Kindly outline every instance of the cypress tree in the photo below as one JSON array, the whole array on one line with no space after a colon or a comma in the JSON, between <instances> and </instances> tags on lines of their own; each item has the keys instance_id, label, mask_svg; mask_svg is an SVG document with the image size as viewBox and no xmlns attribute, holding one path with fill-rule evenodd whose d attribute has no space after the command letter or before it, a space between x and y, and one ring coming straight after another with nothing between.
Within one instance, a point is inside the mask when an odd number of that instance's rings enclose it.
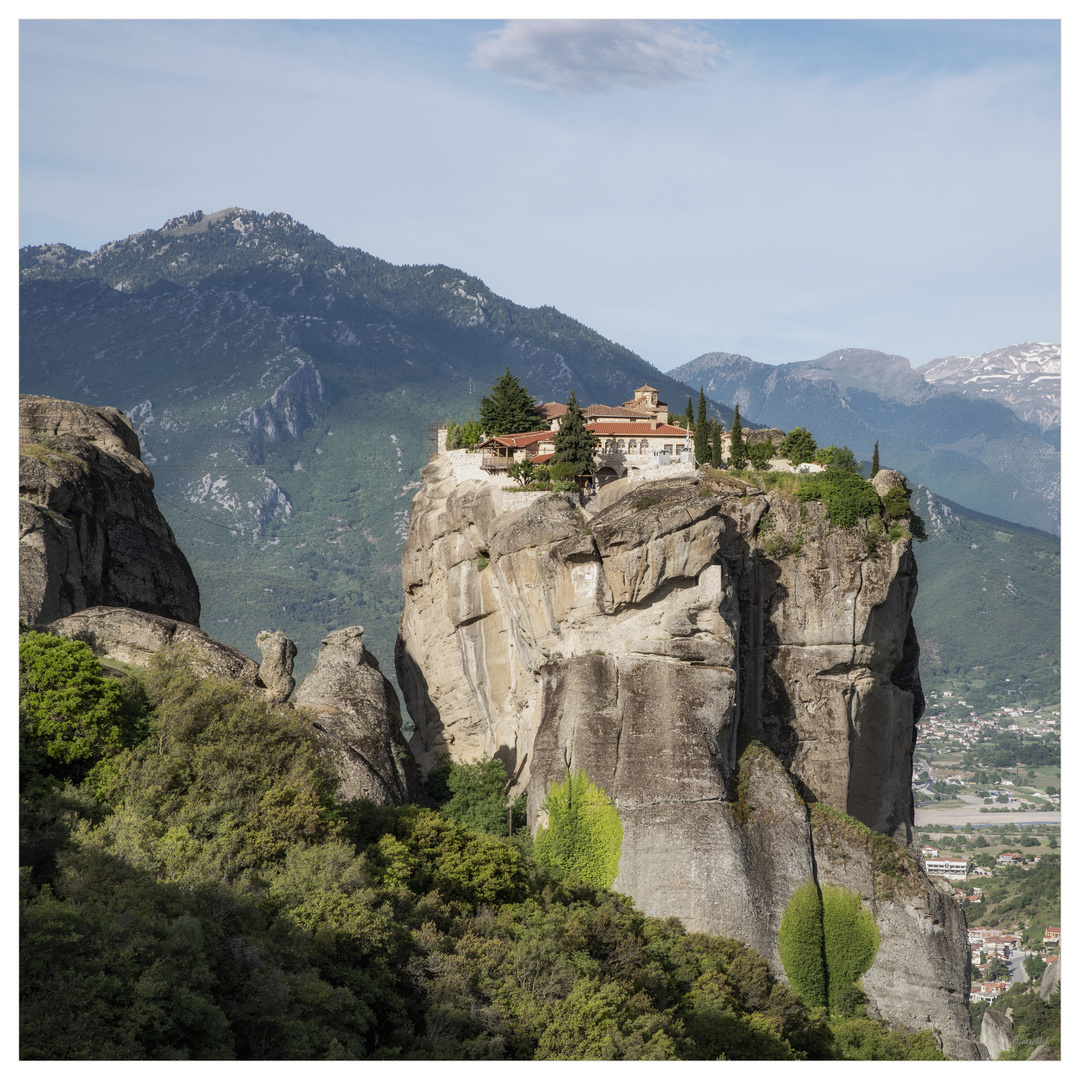
<instances>
[{"instance_id":1,"label":"cypress tree","mask_svg":"<svg viewBox=\"0 0 1080 1080\"><path fill-rule=\"evenodd\" d=\"M732 469L740 469L745 465L747 458L742 432L742 426L737 402L734 409L734 417L731 432L731 440L729 464Z\"/></svg>"},{"instance_id":2,"label":"cypress tree","mask_svg":"<svg viewBox=\"0 0 1080 1080\"><path fill-rule=\"evenodd\" d=\"M704 464L710 460L708 436L708 427L706 413L706 400L702 387L699 391L699 398L696 418L694 422L694 455L698 464Z\"/></svg>"},{"instance_id":3,"label":"cypress tree","mask_svg":"<svg viewBox=\"0 0 1080 1080\"><path fill-rule=\"evenodd\" d=\"M878 441L875 441L870 475L871 479L876 476L880 468L879 461Z\"/></svg>"},{"instance_id":4,"label":"cypress tree","mask_svg":"<svg viewBox=\"0 0 1080 1080\"><path fill-rule=\"evenodd\" d=\"M508 366L505 373L492 387L490 395L482 398L480 404L480 419L484 431L489 437L499 435L540 430L547 426L540 417L527 390L511 373Z\"/></svg>"},{"instance_id":5,"label":"cypress tree","mask_svg":"<svg viewBox=\"0 0 1080 1080\"><path fill-rule=\"evenodd\" d=\"M553 464L569 462L578 466L578 474L595 472L595 454L599 444L599 438L592 432L588 431L582 411L576 400L576 394L572 392L567 402L567 409L560 419L559 427L553 438L555 453L552 459Z\"/></svg>"},{"instance_id":6,"label":"cypress tree","mask_svg":"<svg viewBox=\"0 0 1080 1080\"><path fill-rule=\"evenodd\" d=\"M690 428L694 427L694 413L691 399L689 396L685 415L686 417L686 426Z\"/></svg>"},{"instance_id":7,"label":"cypress tree","mask_svg":"<svg viewBox=\"0 0 1080 1080\"><path fill-rule=\"evenodd\" d=\"M722 465L722 437L724 429L722 422L716 419L710 420L710 436L711 464L713 468L719 469Z\"/></svg>"}]
</instances>

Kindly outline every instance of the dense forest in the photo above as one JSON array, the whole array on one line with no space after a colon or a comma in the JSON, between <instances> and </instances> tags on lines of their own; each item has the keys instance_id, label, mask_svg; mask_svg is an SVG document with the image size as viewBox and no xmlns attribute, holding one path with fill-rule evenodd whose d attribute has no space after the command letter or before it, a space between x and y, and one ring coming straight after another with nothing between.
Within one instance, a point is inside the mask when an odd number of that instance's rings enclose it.
<instances>
[{"instance_id":1,"label":"dense forest","mask_svg":"<svg viewBox=\"0 0 1080 1080\"><path fill-rule=\"evenodd\" d=\"M625 897L589 880L592 866L607 880L603 854L574 865L570 848L541 832L535 845L516 805L506 806L500 763L444 764L428 777L427 805L391 808L334 799L335 779L320 757L308 719L293 707L271 708L234 683L196 677L182 651L163 651L147 670L104 671L84 644L24 631L20 636L20 793L21 1049L22 1059L941 1059L930 1033L895 1032L867 1017L858 992L829 1005L806 1005L754 951L731 939L685 931L677 920L646 917ZM601 799L586 800L606 829L613 825ZM549 818L552 829L569 814L570 796Z\"/></svg>"}]
</instances>

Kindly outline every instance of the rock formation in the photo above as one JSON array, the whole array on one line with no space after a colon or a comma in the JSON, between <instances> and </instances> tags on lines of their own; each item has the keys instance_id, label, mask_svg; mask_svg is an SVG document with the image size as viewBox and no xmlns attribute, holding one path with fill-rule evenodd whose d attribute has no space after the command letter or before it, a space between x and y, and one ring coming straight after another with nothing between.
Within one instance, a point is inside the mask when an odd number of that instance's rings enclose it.
<instances>
[{"instance_id":1,"label":"rock formation","mask_svg":"<svg viewBox=\"0 0 1080 1080\"><path fill-rule=\"evenodd\" d=\"M129 608L99 607L87 609L39 627L43 631L86 643L99 659L141 667L147 666L153 656L163 648L174 645L185 646L190 652L193 669L200 678L212 676L234 680L265 697L274 705L283 702L281 692L285 682L292 683L291 670L295 647L283 634L271 635L283 643L280 651L288 661L276 660L273 654L268 656L261 667L252 659L235 648L216 641L196 626Z\"/></svg>"},{"instance_id":2,"label":"rock formation","mask_svg":"<svg viewBox=\"0 0 1080 1080\"><path fill-rule=\"evenodd\" d=\"M1039 995L1042 1001L1048 1001L1051 995L1056 992L1060 992L1060 956L1050 962L1042 974L1039 986Z\"/></svg>"},{"instance_id":3,"label":"rock formation","mask_svg":"<svg viewBox=\"0 0 1080 1080\"><path fill-rule=\"evenodd\" d=\"M984 1012L980 1031L979 1040L986 1048L990 1060L996 1060L1002 1052L1012 1049L1014 1038L1013 1026L1010 1018L1004 1012L991 1008Z\"/></svg>"},{"instance_id":4,"label":"rock formation","mask_svg":"<svg viewBox=\"0 0 1080 1080\"><path fill-rule=\"evenodd\" d=\"M355 626L330 634L324 641L314 670L303 680L296 692L295 705L311 709L317 734L332 759L340 778L339 795L344 799L365 798L384 805L400 805L414 799L419 789L416 767L408 747L401 735L401 717L396 692L380 671L376 658L363 647L363 627Z\"/></svg>"},{"instance_id":5,"label":"rock formation","mask_svg":"<svg viewBox=\"0 0 1080 1080\"><path fill-rule=\"evenodd\" d=\"M294 661L297 651L295 644L280 631L263 631L257 636L256 643L264 660L259 668L259 677L262 683L267 689L267 695L272 704L281 704L288 700L296 684L292 674Z\"/></svg>"},{"instance_id":6,"label":"rock formation","mask_svg":"<svg viewBox=\"0 0 1080 1080\"><path fill-rule=\"evenodd\" d=\"M952 1057L978 1057L967 1014L967 946L960 909L932 885L903 846L912 836L911 762L922 701L917 642L910 616L918 585L909 541L870 543L866 527L830 528L822 505L743 484L690 477L655 482L613 481L587 509L563 495L543 495L516 511L501 514L498 484L459 479L444 456L424 468L424 486L414 501L403 565L405 601L397 653L399 683L416 726L411 746L424 769L443 751L462 761L498 755L527 787L531 826L543 825L545 792L569 770L583 769L614 801L624 828L616 890L629 893L647 913L679 916L690 929L730 934L756 947L779 974L778 923L794 890L808 879L854 889L873 910L883 937L877 960L862 980L872 1008L890 1022L935 1029ZM903 872L883 875L875 843L886 845ZM841 824L809 809L814 802L843 812Z\"/></svg>"},{"instance_id":7,"label":"rock formation","mask_svg":"<svg viewBox=\"0 0 1080 1080\"><path fill-rule=\"evenodd\" d=\"M127 607L198 626L200 610L198 589L191 569L153 497L153 478L141 459L138 440L128 420L115 408L96 408L50 398L20 396L20 618L32 626L48 623L93 605Z\"/></svg>"}]
</instances>

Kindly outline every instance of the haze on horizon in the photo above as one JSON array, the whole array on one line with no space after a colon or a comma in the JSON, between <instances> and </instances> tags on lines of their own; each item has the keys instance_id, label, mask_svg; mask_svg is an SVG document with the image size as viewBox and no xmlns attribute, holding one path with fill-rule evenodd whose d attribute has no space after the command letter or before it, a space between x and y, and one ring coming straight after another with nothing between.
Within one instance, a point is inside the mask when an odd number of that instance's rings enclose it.
<instances>
[{"instance_id":1,"label":"haze on horizon","mask_svg":"<svg viewBox=\"0 0 1080 1080\"><path fill-rule=\"evenodd\" d=\"M552 305L667 371L708 351L736 352L770 364L812 359L837 348L861 347L905 355L916 366L948 353L973 354L1024 341L1060 341L1060 23L1045 20L867 21L125 21L23 20L20 25L20 245L60 242L89 250L195 209L282 210L331 239L395 263L444 263L480 277L495 292L521 305Z\"/></svg>"}]
</instances>

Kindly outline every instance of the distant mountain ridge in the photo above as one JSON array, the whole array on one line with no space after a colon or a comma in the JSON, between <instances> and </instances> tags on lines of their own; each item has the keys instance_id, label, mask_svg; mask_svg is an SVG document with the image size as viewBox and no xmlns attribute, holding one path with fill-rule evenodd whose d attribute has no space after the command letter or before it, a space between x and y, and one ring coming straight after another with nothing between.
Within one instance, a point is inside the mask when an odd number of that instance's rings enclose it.
<instances>
[{"instance_id":1,"label":"distant mountain ridge","mask_svg":"<svg viewBox=\"0 0 1080 1080\"><path fill-rule=\"evenodd\" d=\"M966 395L989 395L1011 409L1022 419L1045 432L1061 428L1061 345L1038 342L1010 346L976 356L950 356L938 358L914 370L938 389Z\"/></svg>"},{"instance_id":2,"label":"distant mountain ridge","mask_svg":"<svg viewBox=\"0 0 1080 1080\"><path fill-rule=\"evenodd\" d=\"M904 358L867 349L843 349L811 361L777 365L763 364L741 355L722 352L708 353L667 373L692 386L703 386L709 397L739 405L741 413L761 423L788 429L796 425L810 428L820 444L848 445L860 459L868 461L877 442L882 464L894 467L941 495L983 513L1056 533L1060 527L1060 453L1051 435L1023 421L993 390L965 395L932 384ZM1002 382L989 376L978 385Z\"/></svg>"}]
</instances>

